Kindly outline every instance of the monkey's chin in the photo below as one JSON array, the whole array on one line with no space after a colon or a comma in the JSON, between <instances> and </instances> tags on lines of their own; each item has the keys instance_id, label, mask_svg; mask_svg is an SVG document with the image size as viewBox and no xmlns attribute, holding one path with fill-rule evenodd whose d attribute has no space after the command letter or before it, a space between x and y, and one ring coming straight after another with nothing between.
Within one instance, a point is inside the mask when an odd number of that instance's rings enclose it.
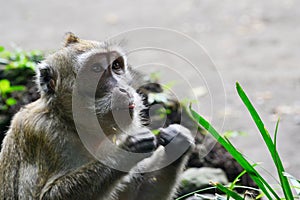
<instances>
[{"instance_id":1,"label":"monkey's chin","mask_svg":"<svg viewBox=\"0 0 300 200\"><path fill-rule=\"evenodd\" d=\"M130 127L134 119L135 106L131 105L132 106L127 105L126 107L119 107L111 108L111 110L107 113L98 117L98 119L101 125L107 126L111 126L113 123L113 126L120 130L125 130L129 127Z\"/></svg>"}]
</instances>

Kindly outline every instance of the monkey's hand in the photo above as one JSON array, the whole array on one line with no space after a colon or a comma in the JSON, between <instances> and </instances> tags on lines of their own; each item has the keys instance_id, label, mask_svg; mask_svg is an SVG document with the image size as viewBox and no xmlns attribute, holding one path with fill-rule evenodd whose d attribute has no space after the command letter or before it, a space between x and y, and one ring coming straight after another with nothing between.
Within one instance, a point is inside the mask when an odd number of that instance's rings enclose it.
<instances>
[{"instance_id":1,"label":"monkey's hand","mask_svg":"<svg viewBox=\"0 0 300 200\"><path fill-rule=\"evenodd\" d=\"M157 147L157 139L155 135L148 129L146 128L142 128L140 132L136 134L132 135L130 135L126 138L124 143L120 147L130 152L139 153L148 153L154 151Z\"/></svg>"},{"instance_id":2,"label":"monkey's hand","mask_svg":"<svg viewBox=\"0 0 300 200\"><path fill-rule=\"evenodd\" d=\"M158 136L157 137L157 141L160 146L156 150L151 157L145 159L138 163L136 167L132 169L131 175L127 177L124 190L120 195L121 197L126 196L124 199L141 200L149 200L158 199L171 200L176 187L177 180L183 169L189 157L189 153L194 146L194 139L190 131L181 125L174 124L165 128L161 128ZM160 163L166 164L168 165L161 168ZM140 173L142 172L149 172L147 173ZM152 137L152 134L148 134Z\"/></svg>"},{"instance_id":3,"label":"monkey's hand","mask_svg":"<svg viewBox=\"0 0 300 200\"><path fill-rule=\"evenodd\" d=\"M195 144L194 139L190 131L186 128L178 124L173 124L165 128L160 128L160 133L158 136L158 144L165 146L171 142L176 146L179 148L182 146L189 146L188 150L194 148Z\"/></svg>"}]
</instances>

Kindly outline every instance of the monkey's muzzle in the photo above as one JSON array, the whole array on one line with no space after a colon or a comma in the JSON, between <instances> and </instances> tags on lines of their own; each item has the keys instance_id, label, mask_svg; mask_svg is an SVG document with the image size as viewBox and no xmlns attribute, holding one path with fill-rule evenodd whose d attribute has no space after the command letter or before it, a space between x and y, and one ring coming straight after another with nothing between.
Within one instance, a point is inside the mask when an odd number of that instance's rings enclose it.
<instances>
[{"instance_id":1,"label":"monkey's muzzle","mask_svg":"<svg viewBox=\"0 0 300 200\"><path fill-rule=\"evenodd\" d=\"M129 106L128 107L130 110L135 108L135 103L129 103Z\"/></svg>"}]
</instances>

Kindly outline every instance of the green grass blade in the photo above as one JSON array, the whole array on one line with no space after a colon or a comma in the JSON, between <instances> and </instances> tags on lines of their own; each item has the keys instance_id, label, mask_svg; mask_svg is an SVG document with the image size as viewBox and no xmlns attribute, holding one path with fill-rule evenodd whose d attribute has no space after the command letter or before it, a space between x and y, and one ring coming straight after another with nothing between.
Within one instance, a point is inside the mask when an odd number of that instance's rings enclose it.
<instances>
[{"instance_id":1,"label":"green grass blade","mask_svg":"<svg viewBox=\"0 0 300 200\"><path fill-rule=\"evenodd\" d=\"M274 136L274 149L277 150L277 136L278 130L280 119L278 119L276 124Z\"/></svg>"},{"instance_id":2,"label":"green grass blade","mask_svg":"<svg viewBox=\"0 0 300 200\"><path fill-rule=\"evenodd\" d=\"M276 157L276 160L274 162L278 171L278 173L282 187L284 194L287 200L288 199L294 199L291 186L289 182L287 177L285 176L284 175L285 171L281 160L279 154L277 150L277 134L279 121L278 119L276 126L276 128L274 138L274 153ZM289 197L293 196L292 197L292 198Z\"/></svg>"},{"instance_id":3,"label":"green grass blade","mask_svg":"<svg viewBox=\"0 0 300 200\"><path fill-rule=\"evenodd\" d=\"M260 175L252 166L243 156L229 141L224 138L213 128L211 124L202 117L196 112L192 109L190 107L190 112L191 116L195 119L198 124L204 128L222 145L233 157L248 173L262 191L267 197L269 199L273 199L269 193L269 191L271 192L273 196L277 199L281 199L279 197L269 184L263 179Z\"/></svg>"},{"instance_id":4,"label":"green grass blade","mask_svg":"<svg viewBox=\"0 0 300 200\"><path fill-rule=\"evenodd\" d=\"M241 179L239 178L248 172L245 170L243 170L233 181L230 185L229 188L231 190L233 190L236 185L236 183ZM230 196L227 196L227 200L229 200Z\"/></svg>"},{"instance_id":5,"label":"green grass blade","mask_svg":"<svg viewBox=\"0 0 300 200\"><path fill-rule=\"evenodd\" d=\"M223 192L236 200L244 200L244 198L242 197L237 193L227 188L221 184L217 183L215 184L214 184L217 188Z\"/></svg>"},{"instance_id":6,"label":"green grass blade","mask_svg":"<svg viewBox=\"0 0 300 200\"><path fill-rule=\"evenodd\" d=\"M236 183L240 180L241 177L247 173L247 172L248 171L244 170L233 180L234 181L230 184L229 189L232 190L236 187ZM254 167L255 167L259 164L256 163L251 166Z\"/></svg>"},{"instance_id":7,"label":"green grass blade","mask_svg":"<svg viewBox=\"0 0 300 200\"><path fill-rule=\"evenodd\" d=\"M277 170L278 174L281 184L284 195L286 199L293 200L293 196L291 188L287 178L283 175L284 169L282 162L280 158L273 142L261 119L258 114L254 107L247 96L242 88L239 83L236 83L236 87L238 94L250 113L264 140L267 146ZM274 135L277 135L278 126L278 122L277 121L276 134Z\"/></svg>"},{"instance_id":8,"label":"green grass blade","mask_svg":"<svg viewBox=\"0 0 300 200\"><path fill-rule=\"evenodd\" d=\"M255 199L260 199L265 195L262 193L258 195Z\"/></svg>"},{"instance_id":9,"label":"green grass blade","mask_svg":"<svg viewBox=\"0 0 300 200\"><path fill-rule=\"evenodd\" d=\"M240 177L246 174L248 172L245 170L243 170L234 180L230 185L229 189L232 189L230 190L234 189L234 188L236 184L240 179Z\"/></svg>"},{"instance_id":10,"label":"green grass blade","mask_svg":"<svg viewBox=\"0 0 300 200\"><path fill-rule=\"evenodd\" d=\"M282 174L287 177L291 182L296 193L299 198L300 196L300 183L296 178L289 174L285 172Z\"/></svg>"},{"instance_id":11,"label":"green grass blade","mask_svg":"<svg viewBox=\"0 0 300 200\"><path fill-rule=\"evenodd\" d=\"M268 190L273 194L276 199L281 199L277 194L275 191L268 183L252 166L241 153L242 160L241 158L241 163L240 160L237 160L242 167L246 170L253 180L255 182L256 182L259 188L264 192L265 191L261 188L263 187L267 187ZM274 199L270 197L269 193L267 193L267 194L264 194L270 199ZM227 139L229 144L233 146L231 142ZM261 182L262 183L257 183L259 182Z\"/></svg>"},{"instance_id":12,"label":"green grass blade","mask_svg":"<svg viewBox=\"0 0 300 200\"><path fill-rule=\"evenodd\" d=\"M274 146L273 142L270 136L266 130L264 125L262 121L252 104L247 96L239 84L240 83L236 83L236 88L239 95L245 105L250 113L256 125L261 133L262 136L268 148L273 150L273 146Z\"/></svg>"}]
</instances>

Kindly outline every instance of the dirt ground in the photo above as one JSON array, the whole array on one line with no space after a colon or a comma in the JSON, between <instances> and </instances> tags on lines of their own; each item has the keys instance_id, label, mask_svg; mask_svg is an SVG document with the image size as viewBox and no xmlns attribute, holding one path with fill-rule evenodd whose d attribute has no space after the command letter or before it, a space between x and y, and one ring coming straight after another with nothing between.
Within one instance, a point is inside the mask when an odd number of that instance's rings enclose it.
<instances>
[{"instance_id":1,"label":"dirt ground","mask_svg":"<svg viewBox=\"0 0 300 200\"><path fill-rule=\"evenodd\" d=\"M235 130L246 132L247 136L238 137L233 140L240 150L252 160L256 162L262 162L261 167L274 174L274 169L269 155L252 120L235 92L235 82L239 81L257 108L270 132L273 133L278 114L281 119L278 137L278 147L287 171L300 179L300 157L297 149L300 142L300 16L300 1L292 0L279 1L275 0L265 0L239 1L227 0L223 1L213 0L159 0L145 1L141 0L123 1L119 0L115 1L67 1L55 0L49 1L27 0L12 0L8 1L0 0L1 4L0 21L0 45L11 48L16 45L28 50L37 49L51 51L59 47L65 32L71 31L83 38L101 40L124 31L140 27L160 27L172 29L187 34L203 46L210 56L223 80L224 88L214 84L213 78L209 81L215 101L213 106L215 111L221 110L217 118L222 119L225 114L224 128L220 131ZM200 106L205 107L209 104L205 95L200 101ZM184 45L175 40L173 45L179 47ZM217 71L212 70L211 78ZM223 98L225 88L226 101ZM222 110L226 102L226 110ZM207 79L211 76L208 72Z\"/></svg>"}]
</instances>

